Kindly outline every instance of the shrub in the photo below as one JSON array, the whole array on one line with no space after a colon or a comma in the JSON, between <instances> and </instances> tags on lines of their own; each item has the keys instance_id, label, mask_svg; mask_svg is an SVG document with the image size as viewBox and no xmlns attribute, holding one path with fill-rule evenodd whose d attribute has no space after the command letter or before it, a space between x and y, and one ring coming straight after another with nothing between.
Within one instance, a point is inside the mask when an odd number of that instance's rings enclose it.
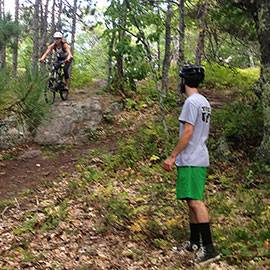
<instances>
[{"instance_id":1,"label":"shrub","mask_svg":"<svg viewBox=\"0 0 270 270\"><path fill-rule=\"evenodd\" d=\"M231 68L223 66L216 64L205 64L206 74L204 83L208 87L220 89L224 89L227 88L228 90L232 89L238 91L243 91L245 92L251 89L252 85L258 80L259 76L259 68L246 68L248 69Z\"/></svg>"},{"instance_id":2,"label":"shrub","mask_svg":"<svg viewBox=\"0 0 270 270\"><path fill-rule=\"evenodd\" d=\"M33 74L30 69L31 68L26 68L17 78L13 78L9 71L2 71L0 75L0 112L8 114L12 112L16 114L19 120L26 122L30 130L34 130L38 125L44 117L47 111L48 107L45 102L43 97L44 89L46 85L46 78L42 78L40 74Z\"/></svg>"},{"instance_id":3,"label":"shrub","mask_svg":"<svg viewBox=\"0 0 270 270\"><path fill-rule=\"evenodd\" d=\"M222 133L234 147L239 147L250 148L250 146L256 146L260 143L263 132L263 117L261 105L245 103L238 101L226 106L224 109L217 111L214 115L213 121L213 125L221 129Z\"/></svg>"}]
</instances>

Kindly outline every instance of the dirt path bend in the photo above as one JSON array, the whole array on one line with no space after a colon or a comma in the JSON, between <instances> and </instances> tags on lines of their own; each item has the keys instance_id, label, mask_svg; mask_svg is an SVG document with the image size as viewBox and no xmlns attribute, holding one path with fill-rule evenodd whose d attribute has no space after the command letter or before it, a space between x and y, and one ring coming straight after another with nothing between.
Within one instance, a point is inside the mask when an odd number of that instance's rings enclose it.
<instances>
[{"instance_id":1,"label":"dirt path bend","mask_svg":"<svg viewBox=\"0 0 270 270\"><path fill-rule=\"evenodd\" d=\"M38 145L27 145L12 153L8 154L11 160L4 160L0 162L0 200L12 198L19 192L30 188L34 188L39 184L56 180L61 174L71 173L74 169L75 164L79 159L84 157L91 149L104 148L104 144L108 146L109 142L104 142L100 143L94 143L86 145L74 146L67 148L52 148L42 147Z\"/></svg>"},{"instance_id":2,"label":"dirt path bend","mask_svg":"<svg viewBox=\"0 0 270 270\"><path fill-rule=\"evenodd\" d=\"M43 182L48 182L56 180L62 173L70 173L74 171L74 167L77 161L88 153L90 149L110 148L113 144L114 138L108 138L108 136L103 136L98 142L91 141L83 145L65 145L52 147L48 146L41 146L37 144L30 144L6 150L0 150L0 200L12 198L25 189L34 188L39 184ZM100 90L104 85L104 81L96 81L90 89L82 89L71 92L70 96L68 100L73 103L91 97L102 94L101 104L103 108L106 108L115 101L120 99L105 93ZM57 106L62 102L58 99L54 105Z\"/></svg>"}]
</instances>

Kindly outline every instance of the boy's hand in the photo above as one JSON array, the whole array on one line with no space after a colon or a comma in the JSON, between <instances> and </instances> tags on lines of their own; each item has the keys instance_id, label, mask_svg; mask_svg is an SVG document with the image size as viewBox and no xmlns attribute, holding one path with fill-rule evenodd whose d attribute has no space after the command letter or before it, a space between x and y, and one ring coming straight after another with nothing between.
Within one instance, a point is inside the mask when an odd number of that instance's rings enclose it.
<instances>
[{"instance_id":1,"label":"boy's hand","mask_svg":"<svg viewBox=\"0 0 270 270\"><path fill-rule=\"evenodd\" d=\"M176 158L169 156L171 157L169 157L165 160L163 164L163 168L167 171L171 171L175 163Z\"/></svg>"}]
</instances>

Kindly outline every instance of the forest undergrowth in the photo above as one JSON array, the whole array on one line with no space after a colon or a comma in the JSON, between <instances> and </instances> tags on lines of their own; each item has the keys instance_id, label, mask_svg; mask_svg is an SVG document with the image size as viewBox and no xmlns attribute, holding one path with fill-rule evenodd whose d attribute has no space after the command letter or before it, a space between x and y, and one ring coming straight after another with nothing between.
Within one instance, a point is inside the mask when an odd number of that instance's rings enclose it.
<instances>
[{"instance_id":1,"label":"forest undergrowth","mask_svg":"<svg viewBox=\"0 0 270 270\"><path fill-rule=\"evenodd\" d=\"M25 190L16 200L10 199L0 203L1 220L0 225L0 269L165 269L193 269L188 255L183 255L173 252L173 247L188 239L188 212L185 203L175 200L175 172L167 173L162 168L162 162L177 141L178 127L177 117L183 100L171 89L165 102L168 112L166 117L170 135L168 139L159 120L159 110L156 104L158 97L151 83L147 82L142 84L134 97L125 100L125 110L103 125L106 134L96 135L94 139L102 141L107 137L113 138L111 142L115 147L111 151L97 149L91 150L77 162L74 173L64 173L53 182L44 184L33 190ZM225 107L213 110L212 131L209 141L209 147L211 154L211 166L208 172L206 202L210 210L215 243L222 256L221 262L202 269L269 269L270 259L270 235L269 231L270 209L269 205L270 189L268 178L270 170L269 166L257 162L252 156L253 147L239 146L239 141L249 126L242 126L238 133L230 132L231 125L221 125L221 119L225 120L229 112L232 121L238 122L238 112ZM229 153L220 153L220 137L227 140ZM247 138L253 140L251 144L257 144L255 130L253 135ZM234 102L243 102L240 93ZM247 104L245 113L250 109L248 101Z\"/></svg>"}]
</instances>

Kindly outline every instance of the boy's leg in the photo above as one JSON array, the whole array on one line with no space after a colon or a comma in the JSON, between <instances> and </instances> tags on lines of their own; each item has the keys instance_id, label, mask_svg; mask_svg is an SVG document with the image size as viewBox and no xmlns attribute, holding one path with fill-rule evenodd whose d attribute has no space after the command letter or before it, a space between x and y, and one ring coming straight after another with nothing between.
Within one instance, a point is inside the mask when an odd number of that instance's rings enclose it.
<instances>
[{"instance_id":1,"label":"boy's leg","mask_svg":"<svg viewBox=\"0 0 270 270\"><path fill-rule=\"evenodd\" d=\"M203 202L199 200L187 200L190 212L192 212L192 216L191 217L198 223L204 223L209 222L209 217L208 210Z\"/></svg>"},{"instance_id":2,"label":"boy's leg","mask_svg":"<svg viewBox=\"0 0 270 270\"><path fill-rule=\"evenodd\" d=\"M213 245L212 240L211 232L209 222L209 218L208 211L205 205L202 201L196 200L190 200L189 199L188 204L190 210L193 214L197 222L202 239L202 245L205 246L209 245Z\"/></svg>"},{"instance_id":3,"label":"boy's leg","mask_svg":"<svg viewBox=\"0 0 270 270\"><path fill-rule=\"evenodd\" d=\"M196 200L189 200L188 203L190 210L193 211L194 215L195 215L198 222L197 224L200 235L202 239L202 249L198 252L196 260L196 262L202 265L206 264L212 261L219 259L219 255L215 250L213 244L210 226L209 222L209 218L208 211L205 205L202 201Z\"/></svg>"},{"instance_id":4,"label":"boy's leg","mask_svg":"<svg viewBox=\"0 0 270 270\"><path fill-rule=\"evenodd\" d=\"M193 245L197 245L196 246L198 249L200 245L200 234L199 225L195 214L191 208L189 208L189 212L190 230L190 248L188 248L186 249L192 251L194 250Z\"/></svg>"}]
</instances>

